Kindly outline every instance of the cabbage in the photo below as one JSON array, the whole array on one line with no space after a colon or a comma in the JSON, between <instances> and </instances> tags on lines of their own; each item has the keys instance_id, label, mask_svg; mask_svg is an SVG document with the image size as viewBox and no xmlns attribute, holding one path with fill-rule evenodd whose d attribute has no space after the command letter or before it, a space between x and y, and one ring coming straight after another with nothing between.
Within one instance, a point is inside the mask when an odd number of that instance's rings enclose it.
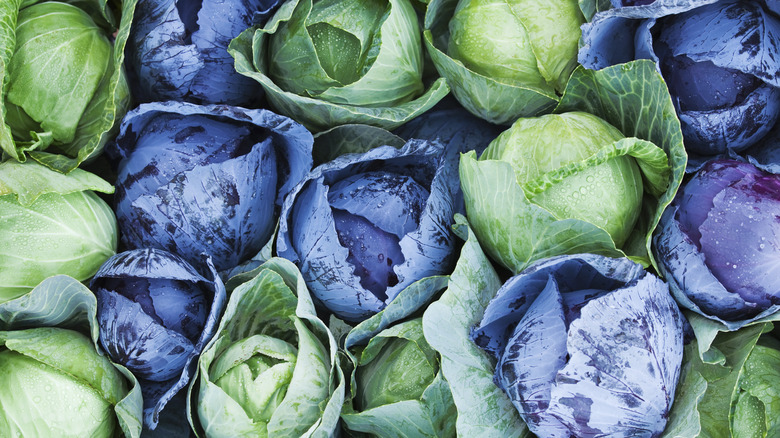
<instances>
[{"instance_id":1,"label":"cabbage","mask_svg":"<svg viewBox=\"0 0 780 438\"><path fill-rule=\"evenodd\" d=\"M344 399L344 378L338 363L336 340L316 314L313 302L298 269L286 259L273 258L245 275L250 278L233 290L215 336L206 346L199 360L188 400L191 423L198 436L218 437L253 436L331 436L336 433L339 422L339 415Z\"/></svg>"},{"instance_id":2,"label":"cabbage","mask_svg":"<svg viewBox=\"0 0 780 438\"><path fill-rule=\"evenodd\" d=\"M116 209L123 242L129 248L157 248L178 254L191 263L197 263L202 252L209 253L219 271L233 268L258 253L273 234L283 199L311 168L312 136L303 126L267 110L249 110L237 107L211 105L205 106L176 102L144 104L133 110L123 121L119 135L109 151L120 159L117 180Z\"/></svg>"},{"instance_id":3,"label":"cabbage","mask_svg":"<svg viewBox=\"0 0 780 438\"><path fill-rule=\"evenodd\" d=\"M346 123L359 123L392 129L423 113L446 95L449 90L443 79L437 79L426 92L422 82L423 66L422 50L416 13L409 1L393 0L287 0L263 25L249 28L230 43L229 51L234 56L236 71L257 80L265 90L268 101L275 110L291 117L313 131L321 131Z\"/></svg>"},{"instance_id":4,"label":"cabbage","mask_svg":"<svg viewBox=\"0 0 780 438\"><path fill-rule=\"evenodd\" d=\"M463 154L460 160L460 176L468 218L483 247L494 260L517 274L535 260L556 255L589 252L618 257L627 255L646 264L653 263L649 248L651 234L664 208L672 199L682 179L686 159L681 140L681 135L666 88L650 62L636 62L595 72L579 69L573 74L555 114L519 119L491 143L478 160L475 152Z\"/></svg>"},{"instance_id":5,"label":"cabbage","mask_svg":"<svg viewBox=\"0 0 780 438\"><path fill-rule=\"evenodd\" d=\"M296 263L316 300L340 318L355 322L363 320L383 309L407 287L425 277L444 274L449 270L453 259L454 239L449 229L454 211L457 188L457 178L451 156L444 154L440 143L412 139L400 149L389 146L378 147L361 154L348 154L315 168L287 198L281 214L277 246L278 255Z\"/></svg>"},{"instance_id":6,"label":"cabbage","mask_svg":"<svg viewBox=\"0 0 780 438\"><path fill-rule=\"evenodd\" d=\"M98 436L139 438L142 428L142 395L136 378L124 367L111 362L98 345L97 301L94 294L85 286L74 278L62 274L48 278L23 297L0 304L0 401L0 435L5 436Z\"/></svg>"},{"instance_id":7,"label":"cabbage","mask_svg":"<svg viewBox=\"0 0 780 438\"><path fill-rule=\"evenodd\" d=\"M776 267L780 259L779 229L775 218L780 214L780 179L777 175L766 173L745 162L729 160L712 160L696 173L682 189L664 215L654 238L654 250L658 258L660 271L668 280L672 290L681 305L734 330L756 319L770 316L780 310L780 296L776 283Z\"/></svg>"},{"instance_id":8,"label":"cabbage","mask_svg":"<svg viewBox=\"0 0 780 438\"><path fill-rule=\"evenodd\" d=\"M459 102L472 113L493 123L507 124L522 116L532 116L547 112L554 107L570 75L576 66L577 41L580 35L579 28L584 19L576 1L541 1L517 0L509 2L496 0L432 0L426 10L424 40L438 71L446 78Z\"/></svg>"},{"instance_id":9,"label":"cabbage","mask_svg":"<svg viewBox=\"0 0 780 438\"><path fill-rule=\"evenodd\" d=\"M97 297L97 318L99 323L100 343L111 359L125 366L138 377L144 397L144 425L150 429L155 429L163 410L174 395L187 385L194 370L195 360L215 332L217 321L224 307L226 297L225 287L208 258L196 266L208 276L199 274L197 269L176 255L153 249L141 249L120 253L108 260L99 270L89 285ZM165 413L180 418L184 415L184 411L172 412Z\"/></svg>"},{"instance_id":10,"label":"cabbage","mask_svg":"<svg viewBox=\"0 0 780 438\"><path fill-rule=\"evenodd\" d=\"M123 69L124 49L137 0L122 1L121 9L108 6L105 1L91 0L72 2L12 0L0 4L0 16L4 17L0 25L0 81L3 85L0 95L0 149L11 158L24 162L29 156L51 168L67 172L100 153L130 105L130 95Z\"/></svg>"},{"instance_id":11,"label":"cabbage","mask_svg":"<svg viewBox=\"0 0 780 438\"><path fill-rule=\"evenodd\" d=\"M106 260L115 254L117 247L117 225L113 210L94 192L113 193L113 187L97 176L77 168L65 176L34 161L22 163L12 160L0 163L0 303L22 296L30 291L47 277L59 274L66 274L80 281L88 281Z\"/></svg>"},{"instance_id":12,"label":"cabbage","mask_svg":"<svg viewBox=\"0 0 780 438\"><path fill-rule=\"evenodd\" d=\"M759 1L701 0L682 2L660 0L650 4L620 7L600 12L593 17L593 21L583 27L583 35L579 58L582 65L588 68L599 68L641 58L654 60L667 82L680 120L687 150L698 157L693 161L698 164L709 156L739 152L761 141L776 122L780 113L780 83L777 76L780 35L780 19L769 3Z\"/></svg>"},{"instance_id":13,"label":"cabbage","mask_svg":"<svg viewBox=\"0 0 780 438\"><path fill-rule=\"evenodd\" d=\"M664 430L674 396L682 362L684 319L665 283L627 259L615 259L589 254L554 257L538 261L519 274L506 281L486 307L482 320L472 333L473 341L497 359L496 382L507 394L532 432L540 436L553 437L586 436L656 436Z\"/></svg>"},{"instance_id":14,"label":"cabbage","mask_svg":"<svg viewBox=\"0 0 780 438\"><path fill-rule=\"evenodd\" d=\"M233 59L227 51L230 40L276 6L278 0L223 1L207 0L203 1L179 0L141 0L138 5L127 48L131 82L134 98L141 102L173 100L203 104L256 105L262 96L262 90L256 82L237 73L233 67Z\"/></svg>"}]
</instances>

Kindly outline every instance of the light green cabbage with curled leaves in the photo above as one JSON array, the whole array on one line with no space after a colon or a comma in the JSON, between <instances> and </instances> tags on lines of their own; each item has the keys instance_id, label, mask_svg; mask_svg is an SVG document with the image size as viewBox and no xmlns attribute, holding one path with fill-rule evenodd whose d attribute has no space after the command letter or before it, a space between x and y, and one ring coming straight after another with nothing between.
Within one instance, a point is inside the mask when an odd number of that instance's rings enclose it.
<instances>
[{"instance_id":1,"label":"light green cabbage with curled leaves","mask_svg":"<svg viewBox=\"0 0 780 438\"><path fill-rule=\"evenodd\" d=\"M75 279L64 274L48 278L24 296L0 304L0 436L103 436L110 437L123 436L137 438L141 433L142 398L140 388L134 376L124 367L111 363L98 346L97 303L94 294L84 285Z\"/></svg>"},{"instance_id":2,"label":"light green cabbage with curled leaves","mask_svg":"<svg viewBox=\"0 0 780 438\"><path fill-rule=\"evenodd\" d=\"M190 424L199 436L215 437L254 436L260 437L273 436L297 437L329 436L335 433L344 396L344 378L337 362L337 349L334 337L316 315L313 302L298 269L288 260L273 258L254 270L241 274L240 278L252 278L233 289L216 335L205 348L198 362L197 373L190 384L188 406Z\"/></svg>"},{"instance_id":3,"label":"light green cabbage with curled leaves","mask_svg":"<svg viewBox=\"0 0 780 438\"><path fill-rule=\"evenodd\" d=\"M92 277L103 263L117 251L117 228L116 219L111 207L94 192L113 193L114 187L95 175L77 168L66 175L50 169L32 160L22 163L11 160L0 163L0 303L16 298L28 292L49 276L67 274L80 281L85 281Z\"/></svg>"},{"instance_id":4,"label":"light green cabbage with curled leaves","mask_svg":"<svg viewBox=\"0 0 780 438\"><path fill-rule=\"evenodd\" d=\"M576 1L500 0L431 0L425 18L424 41L436 68L447 81L459 102L472 113L495 124L510 124L518 117L538 115L552 110L577 63L576 57L581 25L584 18Z\"/></svg>"},{"instance_id":5,"label":"light green cabbage with curled leaves","mask_svg":"<svg viewBox=\"0 0 780 438\"><path fill-rule=\"evenodd\" d=\"M667 89L650 61L637 61L593 72L579 67L571 77L555 114L532 119L521 119L492 143L478 161L474 152L461 155L460 175L469 221L484 250L495 260L517 274L535 260L556 255L590 252L615 257L627 256L646 265L654 263L649 249L650 239L664 209L672 200L682 180L687 159L682 143L682 136Z\"/></svg>"},{"instance_id":6,"label":"light green cabbage with curled leaves","mask_svg":"<svg viewBox=\"0 0 780 438\"><path fill-rule=\"evenodd\" d=\"M422 47L415 10L407 0L287 0L264 25L249 28L232 41L228 49L234 58L237 71L260 82L270 103L277 111L298 121L314 132L348 123L363 123L391 130L429 109L450 91L443 79L437 79L426 92L422 80L423 66Z\"/></svg>"},{"instance_id":7,"label":"light green cabbage with curled leaves","mask_svg":"<svg viewBox=\"0 0 780 438\"><path fill-rule=\"evenodd\" d=\"M22 162L29 157L61 172L67 172L99 154L130 105L130 95L123 68L124 48L137 0L126 0L117 8L103 0L69 1L10 0L0 3L0 103L0 147L4 155Z\"/></svg>"}]
</instances>

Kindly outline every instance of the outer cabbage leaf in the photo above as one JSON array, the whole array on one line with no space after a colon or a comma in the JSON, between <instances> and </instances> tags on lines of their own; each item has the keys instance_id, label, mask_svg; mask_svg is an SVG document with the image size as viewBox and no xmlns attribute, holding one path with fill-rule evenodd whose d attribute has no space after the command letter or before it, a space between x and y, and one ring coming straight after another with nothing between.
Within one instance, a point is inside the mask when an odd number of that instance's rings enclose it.
<instances>
[{"instance_id":1,"label":"outer cabbage leaf","mask_svg":"<svg viewBox=\"0 0 780 438\"><path fill-rule=\"evenodd\" d=\"M3 2L3 19L0 23L0 79L2 86L0 93L0 146L5 154L19 161L25 161L28 155L48 167L63 172L68 172L88 160L100 154L109 139L115 135L118 122L130 107L130 94L123 69L124 49L128 36L137 0L122 1L121 9L114 11L105 3L98 0L74 1L67 2L75 5L90 15L106 36L116 31L104 75L81 113L72 138L61 141L55 139L51 130L32 125L34 132L13 134L8 124L9 117L17 117L9 111L17 112L16 108L9 107L7 100L12 79L8 69L16 46L16 28L19 10L32 5L42 3L38 1L15 1ZM33 108L42 108L52 104L53 100L39 96L27 96L27 99L40 99L31 103ZM66 55L66 51L58 51L51 56L44 55L53 59ZM51 65L66 65L69 63L53 61ZM60 112L73 116L70 106L67 111ZM121 17L119 23L115 18L115 13ZM73 87L78 91L78 84Z\"/></svg>"},{"instance_id":2,"label":"outer cabbage leaf","mask_svg":"<svg viewBox=\"0 0 780 438\"><path fill-rule=\"evenodd\" d=\"M457 411L456 428L459 436L485 438L504 435L510 432L513 436L526 437L532 436L504 391L494 384L495 362L469 339L470 330L479 322L486 307L502 284L498 275L485 255L463 216L456 215L455 231L465 242L456 266L440 299L430 304L423 315L423 327L426 339L441 355L441 372L449 384Z\"/></svg>"},{"instance_id":3,"label":"outer cabbage leaf","mask_svg":"<svg viewBox=\"0 0 780 438\"><path fill-rule=\"evenodd\" d=\"M92 347L103 354L98 344L98 324L96 316L97 303L94 294L78 280L64 275L49 277L24 296L0 305L0 338L5 339L19 337L22 344L41 357L46 356L46 348L51 353L62 358L67 354L68 349L63 349L56 339L39 331L46 327L57 327L64 331L74 330L88 337L91 341ZM115 394L114 408L119 425L126 437L140 437L142 426L142 397L140 387L135 377L122 365L110 364L127 380L121 384L126 388ZM107 391L113 391L114 386L109 377L101 386ZM73 366L79 368L83 366L83 361L77 360ZM14 333L29 333L19 336Z\"/></svg>"},{"instance_id":4,"label":"outer cabbage leaf","mask_svg":"<svg viewBox=\"0 0 780 438\"><path fill-rule=\"evenodd\" d=\"M308 68L302 68L300 64L301 57L279 60L282 77L299 78L294 82L300 86L308 81L315 87L302 94L286 90L268 76L271 67L267 58L271 39L278 35L291 33L289 44L307 53L306 58L316 61L319 56L305 26L312 6L310 0L291 0L282 5L263 27L248 28L231 42L228 49L234 58L236 71L257 80L263 87L268 100L276 110L297 120L314 132L349 123L360 123L392 129L414 118L429 109L450 91L443 79L436 80L422 96L413 91L421 85L422 60L417 32L409 33L409 23L417 20L410 5L393 0L389 4L389 12L378 33L382 35L368 53L373 61L367 64L366 71L359 72L360 79L343 86L328 75L319 62L305 64ZM399 101L397 96L401 90L406 98ZM370 31L361 28L358 33ZM310 73L300 78L304 71ZM400 52L408 49L410 53ZM383 90L379 95L376 90Z\"/></svg>"},{"instance_id":5,"label":"outer cabbage leaf","mask_svg":"<svg viewBox=\"0 0 780 438\"><path fill-rule=\"evenodd\" d=\"M718 332L703 345L696 341L686 346L682 374L677 398L670 415L670 422L662 437L708 437L719 438L753 436L773 436L777 430L777 405L780 398L776 392L777 376L775 370L778 360L777 340L772 333L766 333L772 330L772 323L759 323L734 331ZM691 321L694 327L706 319L691 313Z\"/></svg>"},{"instance_id":6,"label":"outer cabbage leaf","mask_svg":"<svg viewBox=\"0 0 780 438\"><path fill-rule=\"evenodd\" d=\"M364 153L373 148L386 145L401 148L405 143L404 139L382 128L361 124L347 124L335 127L317 134L315 138L313 155L315 167L319 165L330 161L342 155L350 153Z\"/></svg>"},{"instance_id":7,"label":"outer cabbage leaf","mask_svg":"<svg viewBox=\"0 0 780 438\"><path fill-rule=\"evenodd\" d=\"M224 315L219 323L218 334L206 347L198 363L198 369L189 389L188 419L199 436L235 436L242 433L263 436L329 436L335 433L344 399L345 381L338 361L336 340L323 322L317 317L314 305L304 281L296 267L286 260L274 258L247 274L255 277L239 286L232 293ZM297 356L289 386L281 395L281 401L269 409L270 418L265 422L253 421L244 407L214 382L215 365L232 345L240 341L260 335L266 336L265 345L283 341L297 346ZM266 386L273 387L277 382L268 382Z\"/></svg>"}]
</instances>

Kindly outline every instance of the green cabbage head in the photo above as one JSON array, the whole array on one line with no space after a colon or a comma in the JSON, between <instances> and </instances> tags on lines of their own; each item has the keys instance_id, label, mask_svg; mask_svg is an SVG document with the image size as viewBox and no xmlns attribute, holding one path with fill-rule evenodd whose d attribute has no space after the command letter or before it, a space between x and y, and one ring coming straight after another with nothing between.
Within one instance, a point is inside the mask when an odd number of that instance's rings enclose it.
<instances>
[{"instance_id":1,"label":"green cabbage head","mask_svg":"<svg viewBox=\"0 0 780 438\"><path fill-rule=\"evenodd\" d=\"M61 1L9 0L0 3L0 81L4 85L0 98L0 149L17 161L25 161L28 155L50 167L66 172L100 153L114 127L128 109L130 102L128 87L122 67L124 46L136 0L122 2L122 10L106 5L105 0Z\"/></svg>"},{"instance_id":2,"label":"green cabbage head","mask_svg":"<svg viewBox=\"0 0 780 438\"><path fill-rule=\"evenodd\" d=\"M426 13L424 39L433 61L441 75L446 78L459 102L474 114L496 124L510 124L518 117L536 115L551 110L556 103L577 63L578 44L584 19L577 0L431 0Z\"/></svg>"},{"instance_id":3,"label":"green cabbage head","mask_svg":"<svg viewBox=\"0 0 780 438\"><path fill-rule=\"evenodd\" d=\"M91 339L76 331L52 327L45 327L14 331L0 331L0 436L103 437L120 436L122 432L115 410L117 404L126 396L129 388L124 376L106 357L97 351Z\"/></svg>"},{"instance_id":4,"label":"green cabbage head","mask_svg":"<svg viewBox=\"0 0 780 438\"><path fill-rule=\"evenodd\" d=\"M191 423L200 436L215 437L251 436L256 437L282 436L299 437L332 435L336 429L344 396L343 374L337 364L335 338L318 318L304 282L297 268L287 260L274 258L249 273L255 277L237 287L231 294L217 333L199 358L198 373L191 386L191 401L197 401L197 406L191 406Z\"/></svg>"},{"instance_id":5,"label":"green cabbage head","mask_svg":"<svg viewBox=\"0 0 780 438\"><path fill-rule=\"evenodd\" d=\"M117 247L117 222L111 207L94 192L113 193L113 187L102 179L81 169L75 169L67 175L59 173L31 160L22 163L13 160L0 163L0 303L12 300L27 293L49 276L65 274L83 282L91 278L108 258L115 254Z\"/></svg>"},{"instance_id":6,"label":"green cabbage head","mask_svg":"<svg viewBox=\"0 0 780 438\"><path fill-rule=\"evenodd\" d=\"M670 172L666 153L651 142L635 138L627 138L616 128L597 116L583 112L575 111L532 118L521 118L492 142L477 161L474 151L461 156L461 182L466 202L467 214L481 243L492 257L515 272L521 271L531 261L555 255L588 252L620 257L625 254L620 250L632 240L643 243L647 230L637 226L645 204L655 205L655 200L666 190Z\"/></svg>"},{"instance_id":7,"label":"green cabbage head","mask_svg":"<svg viewBox=\"0 0 780 438\"><path fill-rule=\"evenodd\" d=\"M259 81L274 109L298 121L314 132L349 123L361 123L389 129L395 128L430 108L448 93L449 89L442 79L437 80L428 91L424 91L422 46L417 15L409 0L287 0L263 26L248 29L230 43L229 51L236 60L236 71Z\"/></svg>"},{"instance_id":8,"label":"green cabbage head","mask_svg":"<svg viewBox=\"0 0 780 438\"><path fill-rule=\"evenodd\" d=\"M346 427L351 431L391 438L416 437L454 437L457 411L449 386L440 369L440 358L437 352L429 345L424 336L421 318L415 318L392 326L381 331L371 338L364 347L352 347L349 352L354 364L351 404L346 405L342 415Z\"/></svg>"}]
</instances>

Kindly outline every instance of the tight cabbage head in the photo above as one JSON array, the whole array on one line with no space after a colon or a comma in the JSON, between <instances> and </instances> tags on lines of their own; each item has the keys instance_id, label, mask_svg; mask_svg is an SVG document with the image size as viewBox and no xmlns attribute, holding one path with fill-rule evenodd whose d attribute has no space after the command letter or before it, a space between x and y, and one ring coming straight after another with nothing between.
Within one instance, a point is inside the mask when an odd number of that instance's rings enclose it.
<instances>
[{"instance_id":1,"label":"tight cabbage head","mask_svg":"<svg viewBox=\"0 0 780 438\"><path fill-rule=\"evenodd\" d=\"M460 171L467 213L476 234L492 257L508 268L518 272L534 260L548 256L583 251L618 254L636 228L637 221L641 215L645 196L657 199L667 188L669 169L665 152L651 142L625 137L620 131L597 116L582 112L569 112L532 118L521 118L492 142L478 160L473 152L462 155ZM507 198L511 199L511 210L507 211ZM498 219L508 214L510 218L506 221Z\"/></svg>"},{"instance_id":2,"label":"tight cabbage head","mask_svg":"<svg viewBox=\"0 0 780 438\"><path fill-rule=\"evenodd\" d=\"M316 314L313 303L299 270L285 259L273 258L250 273L255 276L233 290L215 336L199 358L196 377L190 388L190 410L190 421L198 435L207 437L268 436L309 437L314 436L333 436L339 424L339 414L344 401L344 379L339 365L335 338Z\"/></svg>"},{"instance_id":3,"label":"tight cabbage head","mask_svg":"<svg viewBox=\"0 0 780 438\"><path fill-rule=\"evenodd\" d=\"M176 102L144 104L133 110L123 121L115 147L108 149L120 159L117 181L116 209L123 242L129 249L158 248L177 254L191 263L197 263L203 253L209 254L220 271L233 268L258 253L273 233L284 196L302 179L312 166L312 135L301 125L267 110L254 110L218 105L205 106Z\"/></svg>"},{"instance_id":4,"label":"tight cabbage head","mask_svg":"<svg viewBox=\"0 0 780 438\"><path fill-rule=\"evenodd\" d=\"M144 421L147 428L155 429L162 411L175 394L188 384L196 358L214 334L217 320L224 306L225 288L209 259L204 263L197 265L207 276L201 275L197 269L176 255L157 249L140 249L120 253L108 260L93 278L90 287L97 297L97 317L99 325L100 343L112 360L125 366L139 378L144 396ZM182 411L172 415L183 415Z\"/></svg>"},{"instance_id":5,"label":"tight cabbage head","mask_svg":"<svg viewBox=\"0 0 780 438\"><path fill-rule=\"evenodd\" d=\"M121 431L114 408L128 391L128 385L124 377L104 355L96 350L94 345L88 337L76 331L52 327L43 327L0 333L0 435L9 436L116 437Z\"/></svg>"},{"instance_id":6,"label":"tight cabbage head","mask_svg":"<svg viewBox=\"0 0 780 438\"><path fill-rule=\"evenodd\" d=\"M75 169L66 175L50 169L32 160L22 163L13 160L0 163L0 303L14 299L27 293L48 277L60 274L66 274L80 281L88 281L103 263L117 251L117 222L111 207L95 192L112 193L114 188L101 178L80 169Z\"/></svg>"},{"instance_id":7,"label":"tight cabbage head","mask_svg":"<svg viewBox=\"0 0 780 438\"><path fill-rule=\"evenodd\" d=\"M437 70L449 82L455 96L470 112L493 123L508 124L522 116L534 116L552 109L576 65L577 45L580 35L580 25L585 21L577 1L499 0L432 0L428 6L425 19L424 40Z\"/></svg>"},{"instance_id":8,"label":"tight cabbage head","mask_svg":"<svg viewBox=\"0 0 780 438\"><path fill-rule=\"evenodd\" d=\"M3 85L0 95L0 150L17 161L25 161L28 155L50 167L66 172L100 153L130 105L130 95L123 68L125 42L129 32L136 0L124 1L119 9L97 0L60 2L32 0L28 1L5 1L0 4L0 48L0 81Z\"/></svg>"},{"instance_id":9,"label":"tight cabbage head","mask_svg":"<svg viewBox=\"0 0 780 438\"><path fill-rule=\"evenodd\" d=\"M220 104L252 106L262 97L262 90L256 82L237 73L233 66L233 59L226 49L231 39L252 25L256 15L260 15L277 4L279 0L139 0L135 13L135 21L127 48L129 65L132 73L130 77L135 99L144 102L170 100L185 101L201 104Z\"/></svg>"},{"instance_id":10,"label":"tight cabbage head","mask_svg":"<svg viewBox=\"0 0 780 438\"><path fill-rule=\"evenodd\" d=\"M780 176L759 170L747 162L728 160L712 160L696 173L680 191L672 204L664 214L654 238L655 250L658 257L660 272L668 279L672 291L682 305L711 319L722 322L733 330L752 320L775 313L780 309L780 291L777 285L777 268L780 264L780 227L776 219L780 214Z\"/></svg>"},{"instance_id":11,"label":"tight cabbage head","mask_svg":"<svg viewBox=\"0 0 780 438\"><path fill-rule=\"evenodd\" d=\"M236 71L260 82L272 107L277 111L296 119L314 132L348 123L361 123L392 129L426 111L447 94L449 89L442 79L437 80L428 91L424 91L422 47L416 12L409 0L287 0L264 25L247 29L229 45L229 50L236 60Z\"/></svg>"}]
</instances>

